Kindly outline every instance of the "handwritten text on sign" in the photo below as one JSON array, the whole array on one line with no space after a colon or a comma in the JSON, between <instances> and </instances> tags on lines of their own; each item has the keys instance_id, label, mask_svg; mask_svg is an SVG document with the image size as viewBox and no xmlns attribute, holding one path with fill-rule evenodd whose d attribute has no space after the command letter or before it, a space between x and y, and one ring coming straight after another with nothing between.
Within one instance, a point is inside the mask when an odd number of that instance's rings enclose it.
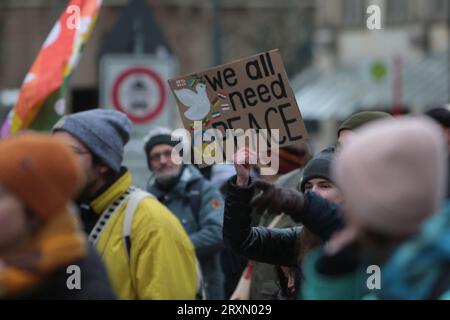
<instances>
[{"instance_id":1,"label":"handwritten text on sign","mask_svg":"<svg viewBox=\"0 0 450 320\"><path fill-rule=\"evenodd\" d=\"M267 52L212 68L205 71L174 79L169 80L169 84L175 96L185 128L194 130L194 123L201 121L203 129L215 128L225 133L226 129L280 129L278 145L283 146L297 143L306 138L307 134L302 119L294 94L289 84L278 49Z\"/></svg>"}]
</instances>

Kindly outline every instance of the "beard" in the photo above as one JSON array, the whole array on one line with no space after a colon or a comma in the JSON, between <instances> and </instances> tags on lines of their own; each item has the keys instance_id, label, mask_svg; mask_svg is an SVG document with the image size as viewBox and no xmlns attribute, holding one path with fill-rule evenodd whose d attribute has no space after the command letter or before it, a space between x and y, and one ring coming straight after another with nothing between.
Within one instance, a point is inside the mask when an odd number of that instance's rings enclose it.
<instances>
[{"instance_id":1,"label":"beard","mask_svg":"<svg viewBox=\"0 0 450 320\"><path fill-rule=\"evenodd\" d=\"M101 174L97 172L94 168L89 169L84 177L84 183L80 190L76 199L76 203L80 203L89 202L96 196L99 190L103 185L106 179L107 178L102 178Z\"/></svg>"},{"instance_id":2,"label":"beard","mask_svg":"<svg viewBox=\"0 0 450 320\"><path fill-rule=\"evenodd\" d=\"M92 182L87 182L80 192L79 192L77 197L76 198L75 202L78 203L90 202L96 194L95 189L96 182L94 181Z\"/></svg>"},{"instance_id":3,"label":"beard","mask_svg":"<svg viewBox=\"0 0 450 320\"><path fill-rule=\"evenodd\" d=\"M166 188L170 186L177 180L180 173L182 169L182 166L178 166L176 169L171 172L167 173L155 173L157 183L164 188Z\"/></svg>"}]
</instances>

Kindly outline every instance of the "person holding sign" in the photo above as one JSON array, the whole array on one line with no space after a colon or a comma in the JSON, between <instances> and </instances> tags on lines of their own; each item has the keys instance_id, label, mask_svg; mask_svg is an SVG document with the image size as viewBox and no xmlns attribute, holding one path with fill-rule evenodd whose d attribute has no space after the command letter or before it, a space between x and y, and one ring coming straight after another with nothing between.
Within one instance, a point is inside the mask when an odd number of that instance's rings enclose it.
<instances>
[{"instance_id":1,"label":"person holding sign","mask_svg":"<svg viewBox=\"0 0 450 320\"><path fill-rule=\"evenodd\" d=\"M434 217L421 230L423 222L436 212L445 196L446 150L445 141L437 126L427 119L406 118L398 120L381 120L356 132L353 138L342 148L333 167L333 175L344 196L346 225L338 207L318 197L311 197L312 193L301 194L291 189L280 189L261 181L252 181L247 174L248 164L238 165L238 175L230 183L238 184L239 192L230 194L226 202L224 225L224 239L228 243L233 240L233 229L242 231L248 227L242 213L231 210L238 200L243 204L250 202L249 208L255 206L290 215L328 243L324 250L315 251L308 256L304 266L306 282L302 292L302 298L315 299L358 299L364 297L370 288L366 267L383 264L383 270L390 270L382 278L381 291L377 291L377 296L387 298L410 298L419 299L444 297L449 285L441 286L441 279L448 279L448 270L444 266L450 259L450 255L439 249L439 241L448 229L448 208ZM251 258L282 265L294 263L285 256L292 252L297 238L288 230L253 230L252 236L231 245L241 251L250 244L255 249ZM418 288L418 282L424 286L425 290L400 290L405 287ZM254 188L260 188L263 192L252 198ZM430 166L423 166L424 156L430 162ZM246 161L249 155L243 154ZM418 233L420 238L413 239ZM419 264L413 263L421 259Z\"/></svg>"},{"instance_id":2,"label":"person holding sign","mask_svg":"<svg viewBox=\"0 0 450 320\"><path fill-rule=\"evenodd\" d=\"M258 197L255 197L252 202L254 206L262 209L266 209L270 212L283 212L286 214L291 215L294 221L302 222L304 226L326 242L335 232L340 230L344 225L344 221L340 212L340 207L320 197L313 193L308 193L304 194L293 189L284 188L280 188L261 180L255 181L255 187L262 190ZM383 112L365 111L354 114L343 122L338 129L338 144L342 147L345 143L352 139L342 139L349 137L354 134L353 131L370 123L393 118L388 114ZM240 157L235 160L241 163L254 163L256 155L251 150L241 151ZM248 165L239 166L240 170L236 177L236 185L246 186L248 182L248 176L245 171ZM238 193L239 197L248 196L252 196L246 191L242 190ZM232 200L232 196L226 198L225 215L227 214L227 203L238 200ZM226 239L225 230L227 226L224 223L224 239ZM249 201L245 200L242 202L249 203ZM229 183L233 183L232 179Z\"/></svg>"},{"instance_id":3,"label":"person holding sign","mask_svg":"<svg viewBox=\"0 0 450 320\"><path fill-rule=\"evenodd\" d=\"M335 151L334 147L329 147L318 154L308 162L297 181L298 189L302 192L313 192L330 201L337 204L342 204L342 196L332 180L330 170ZM278 296L283 299L295 297L301 283L301 278L295 267L282 267L283 273L278 272L278 281L281 285L281 294L277 292L277 286L267 281L259 275L255 275L257 270L258 263L256 263L243 274L242 282L251 275L254 276L250 279L253 287L256 279L263 284L258 283L259 288L265 290L265 292L256 292L252 290L247 298L255 299L252 295L258 295L259 299L272 299ZM302 246L297 246L291 250L287 245L284 250L285 254L290 251L294 252L292 258L296 265L300 265L303 260L310 250L323 242L316 236L304 227L293 227L292 224L290 228L283 228L294 234L298 239L296 246L299 242ZM289 219L288 215L280 214L282 215L276 215L269 228L280 228L279 224L273 222L283 217ZM231 299L244 299L245 297L238 286L234 295ZM230 193L238 192L235 184L229 183ZM239 252L246 257L248 250L252 250L251 245ZM236 203L236 210L241 205L240 203ZM241 236L243 237L247 236L243 233L235 236ZM237 239L234 243L242 242ZM267 292L268 289L272 289L272 292ZM233 207L228 209L233 212Z\"/></svg>"},{"instance_id":4,"label":"person holding sign","mask_svg":"<svg viewBox=\"0 0 450 320\"><path fill-rule=\"evenodd\" d=\"M225 214L231 218L228 225L224 225L224 238L232 248L240 254L257 261L283 266L289 279L283 292L287 295L292 296L292 292L298 291L298 281L294 280L295 268L311 249L322 241L304 227L296 227L281 229L273 229L262 227L250 228L250 224L244 226L244 220L240 218L240 225L232 225L234 216L237 211L241 217L247 208L253 194L247 192L247 188L252 189L251 185L261 183L257 180L252 182L247 172L251 167L244 164L246 156L250 158L255 156L251 150L244 149L237 153L236 168L237 172L236 183L230 180L228 184L228 194ZM330 174L331 163L334 157L334 148L328 148L317 154L305 167L300 185L301 192L314 193L334 203L339 204L343 201L339 191L332 181ZM283 190L292 190L296 193L295 189L283 188ZM235 299L239 299L239 294L235 293ZM294 272L290 272L289 268L293 268ZM279 248L275 251L275 246ZM246 245L242 244L245 240Z\"/></svg>"}]
</instances>

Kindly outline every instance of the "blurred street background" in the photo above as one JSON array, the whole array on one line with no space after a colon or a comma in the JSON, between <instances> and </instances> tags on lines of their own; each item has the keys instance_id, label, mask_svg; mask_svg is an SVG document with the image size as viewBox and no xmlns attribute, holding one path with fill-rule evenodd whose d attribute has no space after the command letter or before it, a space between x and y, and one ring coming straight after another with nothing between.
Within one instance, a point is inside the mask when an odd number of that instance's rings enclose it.
<instances>
[{"instance_id":1,"label":"blurred street background","mask_svg":"<svg viewBox=\"0 0 450 320\"><path fill-rule=\"evenodd\" d=\"M335 141L336 129L340 121L357 111L370 109L399 113L421 112L435 105L448 103L450 94L449 71L450 1L444 0L174 0L104 0L95 28L78 65L73 74L65 100L67 113L95 108L131 105L135 108L146 108L145 103L157 105L161 101L161 110L149 118L137 123L133 139L127 147L126 162L133 170L137 185L143 185L148 174L142 151L142 137L154 125L167 125L174 129L183 127L171 93L167 90L155 94L155 102L131 101L147 90L151 93L155 89L151 79L125 78L137 63L157 72L166 87L169 78L194 72L271 49L279 48L315 151ZM67 5L66 0L0 0L0 123L17 101L23 80L53 25ZM372 29L367 26L371 15L367 10L372 4L380 8L381 29ZM129 87L132 92L129 97L121 86Z\"/></svg>"}]
</instances>

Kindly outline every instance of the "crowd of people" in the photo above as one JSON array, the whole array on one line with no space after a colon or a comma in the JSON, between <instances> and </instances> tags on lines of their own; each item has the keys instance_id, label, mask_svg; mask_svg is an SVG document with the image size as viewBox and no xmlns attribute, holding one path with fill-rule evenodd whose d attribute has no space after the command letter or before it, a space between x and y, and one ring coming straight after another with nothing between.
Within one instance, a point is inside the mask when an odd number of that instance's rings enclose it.
<instances>
[{"instance_id":1,"label":"crowd of people","mask_svg":"<svg viewBox=\"0 0 450 320\"><path fill-rule=\"evenodd\" d=\"M180 140L172 136L171 129L158 127L151 130L143 142L142 159L147 162L149 177L146 186L134 186L130 170L123 165L124 148L130 138L132 124L125 114L114 110L96 109L68 115L61 118L49 134L25 131L0 140L0 299L158 299L173 300L272 299L281 300L314 299L450 299L450 220L449 185L450 111L442 106L422 114L395 116L379 111L364 111L352 115L339 126L335 143L314 154L308 144L281 148L278 153L280 165L277 176L258 175L257 154L250 147L236 150L233 165L215 165L208 176L173 151ZM77 286L70 270L80 270ZM72 276L76 286L68 285Z\"/></svg>"}]
</instances>

